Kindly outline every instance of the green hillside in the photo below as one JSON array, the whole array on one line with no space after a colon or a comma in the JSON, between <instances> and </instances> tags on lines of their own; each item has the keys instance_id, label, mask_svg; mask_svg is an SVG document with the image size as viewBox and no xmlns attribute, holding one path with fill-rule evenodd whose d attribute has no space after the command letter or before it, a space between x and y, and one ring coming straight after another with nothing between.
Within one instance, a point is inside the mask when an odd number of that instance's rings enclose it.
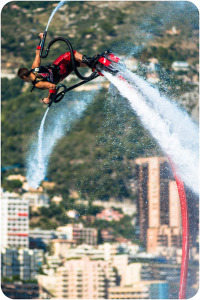
<instances>
[{"instance_id":1,"label":"green hillside","mask_svg":"<svg viewBox=\"0 0 200 300\"><path fill-rule=\"evenodd\" d=\"M141 1L89 1L79 2L67 1L54 16L48 30L47 43L52 38L56 36L61 36L68 37L72 43L75 49L89 55L93 55L97 52L101 52L106 49L110 48L119 54L134 54L140 55L151 46L162 46L167 49L172 44L174 50L172 56L179 52L180 57L186 59L191 53L191 58L198 59L198 10L192 3L182 2L165 2ZM12 1L5 5L1 13L2 47L2 67L17 68L24 64L30 65L35 55L34 50L38 41L38 33L45 30L50 15L54 7L59 2L49 1ZM181 35L175 36L170 36L166 34L166 30L168 30L173 26L181 29ZM65 50L64 45L59 45L59 52ZM58 54L58 49L54 49L52 57Z\"/></svg>"},{"instance_id":2,"label":"green hillside","mask_svg":"<svg viewBox=\"0 0 200 300\"><path fill-rule=\"evenodd\" d=\"M70 132L61 140L55 148L50 163L48 177L56 183L56 192L66 193L69 188L77 189L83 197L88 198L88 197L106 199L112 196L119 198L127 197L131 196L129 185L129 180L134 177L134 165L133 160L138 156L158 154L158 151L155 144L145 131L135 115L129 108L126 100L119 97L118 101L112 99L103 88L98 94L83 116L80 121L76 122ZM43 110L41 110L41 105L37 100L39 96L39 92L30 98L29 93L14 97L14 95L2 101L3 112L2 115L2 166L20 164L25 165L26 156L31 135L35 134L34 129L37 128L43 114ZM16 81L4 79L2 85L8 92ZM6 90L1 92L6 96Z\"/></svg>"}]
</instances>

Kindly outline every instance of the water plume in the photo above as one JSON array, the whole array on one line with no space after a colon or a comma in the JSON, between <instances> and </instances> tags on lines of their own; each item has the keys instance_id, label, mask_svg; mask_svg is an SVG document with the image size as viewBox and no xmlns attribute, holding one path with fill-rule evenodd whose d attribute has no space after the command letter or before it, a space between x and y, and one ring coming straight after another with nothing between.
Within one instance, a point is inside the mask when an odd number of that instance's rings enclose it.
<instances>
[{"instance_id":1,"label":"water plume","mask_svg":"<svg viewBox=\"0 0 200 300\"><path fill-rule=\"evenodd\" d=\"M158 143L162 149L172 160L175 163L178 175L182 178L186 185L190 187L195 193L199 192L198 154L198 130L196 125L192 121L185 111L184 111L175 104L165 97L160 95L159 91L155 89L148 83L140 77L132 73L126 69L127 70L121 71L120 75L127 80L121 79L106 72L103 73L111 83L114 84L122 96L126 98L140 119L144 126L148 130Z\"/></svg>"},{"instance_id":2,"label":"water plume","mask_svg":"<svg viewBox=\"0 0 200 300\"><path fill-rule=\"evenodd\" d=\"M60 1L53 11L52 12L49 18L45 31L47 31L50 23L51 23L51 21L54 15L59 9L66 1Z\"/></svg>"},{"instance_id":3,"label":"water plume","mask_svg":"<svg viewBox=\"0 0 200 300\"><path fill-rule=\"evenodd\" d=\"M27 177L28 185L33 188L37 189L46 176L48 169L49 159L54 147L61 138L70 130L72 126L81 116L93 98L94 96L94 92L86 93L82 92L81 96L76 93L71 93L71 101L65 102L66 98L63 99L62 102L52 106L51 109L47 109L41 122L38 133L37 139L33 141L30 147L27 159Z\"/></svg>"}]
</instances>

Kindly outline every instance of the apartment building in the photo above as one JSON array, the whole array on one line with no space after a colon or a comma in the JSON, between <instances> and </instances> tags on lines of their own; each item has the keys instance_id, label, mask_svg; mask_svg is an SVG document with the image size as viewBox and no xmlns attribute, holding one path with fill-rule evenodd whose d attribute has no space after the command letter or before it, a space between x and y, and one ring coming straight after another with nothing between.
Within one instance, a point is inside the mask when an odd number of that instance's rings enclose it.
<instances>
[{"instance_id":1,"label":"apartment building","mask_svg":"<svg viewBox=\"0 0 200 300\"><path fill-rule=\"evenodd\" d=\"M164 281L142 281L134 283L132 286L118 286L112 287L108 289L109 293L108 299L168 299L168 283Z\"/></svg>"},{"instance_id":2,"label":"apartment building","mask_svg":"<svg viewBox=\"0 0 200 300\"><path fill-rule=\"evenodd\" d=\"M44 230L40 228L29 229L29 242L30 248L35 248L44 249L44 251L51 241L55 239L68 240L68 236L66 232L59 231L55 230Z\"/></svg>"},{"instance_id":3,"label":"apartment building","mask_svg":"<svg viewBox=\"0 0 200 300\"><path fill-rule=\"evenodd\" d=\"M59 231L63 233L63 234L66 233L68 238L66 239L75 241L77 243L84 243L90 245L96 245L97 243L97 233L98 233L97 229L88 227L84 227L82 223L77 223L79 224L69 224L65 226L61 226L57 228L57 231Z\"/></svg>"},{"instance_id":4,"label":"apartment building","mask_svg":"<svg viewBox=\"0 0 200 300\"><path fill-rule=\"evenodd\" d=\"M15 193L5 192L1 191L1 237L2 247L19 248L29 248L29 203L27 199L23 199L19 194Z\"/></svg>"},{"instance_id":5,"label":"apartment building","mask_svg":"<svg viewBox=\"0 0 200 300\"><path fill-rule=\"evenodd\" d=\"M115 244L111 244L107 243L100 245L96 246L94 245L82 244L75 247L76 244L72 241L55 239L56 240L52 240L52 245L53 255L57 257L62 257L68 259L73 259L71 258L76 257L80 258L84 256L87 256L95 260L102 260L109 261L117 252L117 245Z\"/></svg>"},{"instance_id":6,"label":"apartment building","mask_svg":"<svg viewBox=\"0 0 200 300\"><path fill-rule=\"evenodd\" d=\"M48 207L49 205L49 198L46 193L30 192L26 192L28 193L24 193L22 197L23 197L24 200L28 200L30 205L34 211L35 208L35 210L40 207Z\"/></svg>"},{"instance_id":7,"label":"apartment building","mask_svg":"<svg viewBox=\"0 0 200 300\"><path fill-rule=\"evenodd\" d=\"M44 275L39 275L38 279L39 285L42 289L49 291L53 296L53 298L62 299L108 299L108 288L116 285L117 276L117 272L113 269L112 265L108 262L101 259L93 259L86 256L76 257L67 260L59 267L52 273L50 269L48 276Z\"/></svg>"},{"instance_id":8,"label":"apartment building","mask_svg":"<svg viewBox=\"0 0 200 300\"><path fill-rule=\"evenodd\" d=\"M18 278L21 280L25 280L35 279L38 274L39 267L42 265L43 261L43 251L38 249L31 250L27 249L18 249L2 248L1 253L1 276L5 278Z\"/></svg>"},{"instance_id":9,"label":"apartment building","mask_svg":"<svg viewBox=\"0 0 200 300\"><path fill-rule=\"evenodd\" d=\"M58 268L56 273L56 277L57 283L55 296L60 299L60 298L71 299L106 299L108 295L108 288L116 285L116 272L114 272L112 267L109 263L102 260L95 260L89 259L86 255L80 259L72 259L65 262L63 267Z\"/></svg>"},{"instance_id":10,"label":"apartment building","mask_svg":"<svg viewBox=\"0 0 200 300\"><path fill-rule=\"evenodd\" d=\"M137 203L138 207L138 222L140 233L140 239L146 247L147 252L156 253L160 247L173 247L180 248L182 235L180 202L178 193L171 169L166 158L156 157L146 158L136 159L138 179L138 199Z\"/></svg>"}]
</instances>

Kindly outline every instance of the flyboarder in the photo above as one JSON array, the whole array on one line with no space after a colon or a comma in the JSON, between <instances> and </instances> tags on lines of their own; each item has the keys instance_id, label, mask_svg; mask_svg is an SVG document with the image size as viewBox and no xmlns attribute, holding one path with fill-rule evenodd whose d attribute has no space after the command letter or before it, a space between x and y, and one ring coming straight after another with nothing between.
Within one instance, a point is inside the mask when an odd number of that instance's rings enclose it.
<instances>
[{"instance_id":1,"label":"flyboarder","mask_svg":"<svg viewBox=\"0 0 200 300\"><path fill-rule=\"evenodd\" d=\"M36 50L36 55L30 71L28 68L20 68L17 75L26 82L30 82L33 84L33 88L35 87L43 90L48 89L49 93L47 97L42 99L43 103L49 104L51 95L53 96L56 92L56 85L70 74L73 70L71 60L71 55L69 51L61 55L51 64L47 66L40 66L41 62L40 51L41 47L39 45ZM83 67L92 66L92 62L94 58L88 58L87 56L83 55L76 51L74 51L75 60L78 67ZM39 36L42 41L45 33L40 33Z\"/></svg>"}]
</instances>

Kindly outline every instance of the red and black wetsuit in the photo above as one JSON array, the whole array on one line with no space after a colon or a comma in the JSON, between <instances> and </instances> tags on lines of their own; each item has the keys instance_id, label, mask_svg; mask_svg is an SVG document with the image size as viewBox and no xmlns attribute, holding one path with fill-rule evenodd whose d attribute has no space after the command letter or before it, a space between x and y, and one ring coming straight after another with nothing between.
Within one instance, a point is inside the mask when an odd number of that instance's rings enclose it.
<instances>
[{"instance_id":1,"label":"red and black wetsuit","mask_svg":"<svg viewBox=\"0 0 200 300\"><path fill-rule=\"evenodd\" d=\"M52 64L59 67L59 74L61 77L60 81L61 81L69 75L73 70L71 60L71 54L70 52L66 52L58 57ZM80 63L76 61L77 66L79 67L80 65ZM76 52L74 49L73 53L75 54Z\"/></svg>"},{"instance_id":2,"label":"red and black wetsuit","mask_svg":"<svg viewBox=\"0 0 200 300\"><path fill-rule=\"evenodd\" d=\"M31 83L35 86L39 81L48 81L52 83L56 84L61 81L69 75L73 70L71 60L71 56L70 52L66 52L58 57L51 65L45 66L41 66L37 68L31 69L31 71L36 77L34 81ZM77 66L81 66L79 62L77 62ZM74 51L75 55L76 51Z\"/></svg>"}]
</instances>

